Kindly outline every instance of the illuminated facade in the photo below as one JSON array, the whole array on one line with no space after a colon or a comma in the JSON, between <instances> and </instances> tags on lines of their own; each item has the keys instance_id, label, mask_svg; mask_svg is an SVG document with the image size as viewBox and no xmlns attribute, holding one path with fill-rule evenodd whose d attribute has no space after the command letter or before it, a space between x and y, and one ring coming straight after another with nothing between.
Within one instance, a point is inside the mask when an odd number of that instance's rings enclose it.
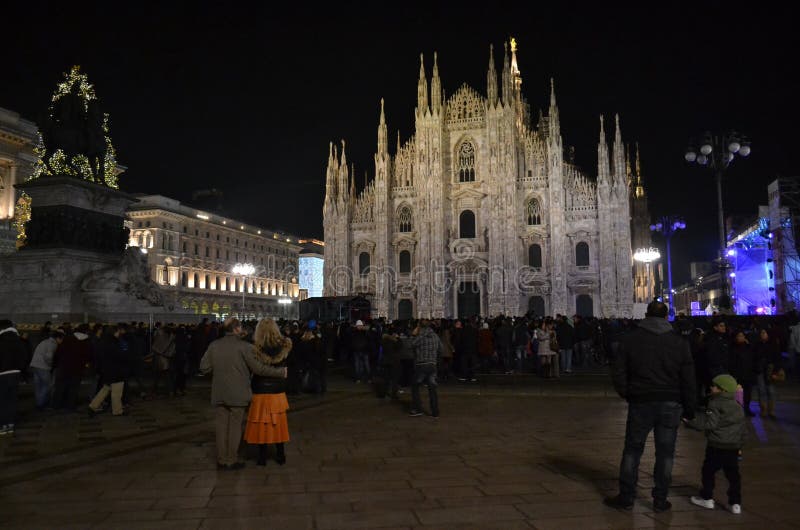
<instances>
[{"instance_id":1,"label":"illuminated facade","mask_svg":"<svg viewBox=\"0 0 800 530\"><path fill-rule=\"evenodd\" d=\"M14 185L25 181L31 175L36 158L34 151L38 137L37 127L33 122L23 119L15 112L0 108L0 253L13 252L16 247L17 230L14 224L15 212L19 198L19 193L15 190Z\"/></svg>"},{"instance_id":2,"label":"illuminated facade","mask_svg":"<svg viewBox=\"0 0 800 530\"><path fill-rule=\"evenodd\" d=\"M175 308L192 311L197 314L220 315L234 314L258 318L266 316L296 318L300 286L298 282L298 255L301 248L294 236L250 225L206 211L200 211L173 199L157 195L138 196L139 200L128 209L126 223L130 230L129 246L138 247L145 251L152 280L160 286L166 297ZM233 272L233 267L238 263L249 263L256 269L252 276L244 277Z\"/></svg>"},{"instance_id":3,"label":"illuminated facade","mask_svg":"<svg viewBox=\"0 0 800 530\"><path fill-rule=\"evenodd\" d=\"M300 272L299 281L301 290L305 290L306 294L306 298L311 297L319 297L323 296L324 281L324 242L313 239L307 239L298 241L303 245L303 249L300 253L299 258L299 268Z\"/></svg>"},{"instance_id":4,"label":"illuminated facade","mask_svg":"<svg viewBox=\"0 0 800 530\"><path fill-rule=\"evenodd\" d=\"M389 137L382 99L380 111L374 179L358 194L347 162L344 141L340 150L330 145L324 208L324 295L362 295L371 301L374 315L392 318L427 317L457 317L505 314L575 314L603 316L632 316L634 297L634 266L632 258L632 206L642 226L650 226L641 179L632 180L617 115L612 145L608 146L602 118L600 122L597 179L590 178L574 164L572 152L563 145L555 91L551 83L549 110L532 123L530 106L522 94L515 41L505 50L499 84L491 47L485 96L465 84L445 98L434 53L432 77L428 78L421 58L415 114L415 134L402 144L398 135L395 153L389 154ZM641 299L652 291L652 280L641 279L640 269L636 269Z\"/></svg>"}]
</instances>

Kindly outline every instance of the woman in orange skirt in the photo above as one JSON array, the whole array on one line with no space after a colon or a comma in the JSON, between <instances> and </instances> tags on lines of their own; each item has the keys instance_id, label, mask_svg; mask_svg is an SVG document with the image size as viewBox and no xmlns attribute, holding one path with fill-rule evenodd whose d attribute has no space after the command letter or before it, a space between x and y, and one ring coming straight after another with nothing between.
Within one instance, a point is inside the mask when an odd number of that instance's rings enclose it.
<instances>
[{"instance_id":1,"label":"woman in orange skirt","mask_svg":"<svg viewBox=\"0 0 800 530\"><path fill-rule=\"evenodd\" d=\"M268 444L275 444L275 461L282 466L285 462L284 443L289 441L289 435L286 411L289 407L285 392L285 379L282 379L253 375L251 386L253 394L248 415L244 438L247 443L259 445L258 465L266 465ZM277 367L285 366L287 357L292 348L292 342L289 338L282 336L275 321L271 319L263 319L258 324L254 333L254 349L261 360Z\"/></svg>"}]
</instances>

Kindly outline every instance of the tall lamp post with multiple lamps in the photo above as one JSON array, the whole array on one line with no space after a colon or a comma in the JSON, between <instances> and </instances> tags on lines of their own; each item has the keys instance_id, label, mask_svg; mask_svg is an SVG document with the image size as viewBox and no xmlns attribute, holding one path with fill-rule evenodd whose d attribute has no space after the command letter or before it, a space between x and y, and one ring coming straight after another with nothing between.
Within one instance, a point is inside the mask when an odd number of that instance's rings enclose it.
<instances>
[{"instance_id":1,"label":"tall lamp post with multiple lamps","mask_svg":"<svg viewBox=\"0 0 800 530\"><path fill-rule=\"evenodd\" d=\"M633 256L634 260L640 262L645 263L646 269L646 276L648 283L650 279L650 263L657 260L661 257L659 250L653 247L647 248L640 248L636 250Z\"/></svg>"},{"instance_id":2,"label":"tall lamp post with multiple lamps","mask_svg":"<svg viewBox=\"0 0 800 530\"><path fill-rule=\"evenodd\" d=\"M673 299L673 293L671 267L671 237L679 230L685 229L686 225L681 217L673 215L667 215L662 217L654 224L650 225L650 230L661 233L664 237L666 242L667 260L668 295L669 301L669 314L670 320L674 319L675 313Z\"/></svg>"},{"instance_id":3,"label":"tall lamp post with multiple lamps","mask_svg":"<svg viewBox=\"0 0 800 530\"><path fill-rule=\"evenodd\" d=\"M726 254L727 240L725 232L725 225L722 198L722 177L737 155L744 158L749 156L751 151L750 142L732 131L722 135L715 135L707 131L698 147L690 145L685 154L685 160L689 163L707 167L714 172L716 184L718 215L719 247L717 262L719 269L721 295L720 300L730 304L728 280L726 272L729 265Z\"/></svg>"},{"instance_id":4,"label":"tall lamp post with multiple lamps","mask_svg":"<svg viewBox=\"0 0 800 530\"><path fill-rule=\"evenodd\" d=\"M245 298L247 287L247 279L254 274L255 268L252 264L246 263L236 263L232 269L234 274L242 276L242 302L241 315L244 319L245 311Z\"/></svg>"}]
</instances>

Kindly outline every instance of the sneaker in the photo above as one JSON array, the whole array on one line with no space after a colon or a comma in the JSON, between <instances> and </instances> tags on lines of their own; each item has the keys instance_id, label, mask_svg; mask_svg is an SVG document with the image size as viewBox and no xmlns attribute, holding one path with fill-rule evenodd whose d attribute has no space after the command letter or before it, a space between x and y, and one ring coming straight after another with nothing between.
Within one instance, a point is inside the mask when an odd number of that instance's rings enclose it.
<instances>
[{"instance_id":1,"label":"sneaker","mask_svg":"<svg viewBox=\"0 0 800 530\"><path fill-rule=\"evenodd\" d=\"M618 495L614 497L608 497L603 500L603 503L607 506L617 509L631 511L635 503L631 500L626 499L619 495Z\"/></svg>"},{"instance_id":2,"label":"sneaker","mask_svg":"<svg viewBox=\"0 0 800 530\"><path fill-rule=\"evenodd\" d=\"M659 513L667 511L671 509L672 505L668 500L664 499L653 499L653 509L655 513Z\"/></svg>"},{"instance_id":3,"label":"sneaker","mask_svg":"<svg viewBox=\"0 0 800 530\"><path fill-rule=\"evenodd\" d=\"M691 496L690 501L692 504L708 509L715 509L715 503L713 499L705 499L701 497L697 496Z\"/></svg>"},{"instance_id":4,"label":"sneaker","mask_svg":"<svg viewBox=\"0 0 800 530\"><path fill-rule=\"evenodd\" d=\"M739 515L741 514L741 505L739 504L733 504L730 506L730 510L732 514Z\"/></svg>"},{"instance_id":5,"label":"sneaker","mask_svg":"<svg viewBox=\"0 0 800 530\"><path fill-rule=\"evenodd\" d=\"M412 409L409 414L409 416L413 417L417 417L422 416L425 414L423 412L413 409Z\"/></svg>"}]
</instances>

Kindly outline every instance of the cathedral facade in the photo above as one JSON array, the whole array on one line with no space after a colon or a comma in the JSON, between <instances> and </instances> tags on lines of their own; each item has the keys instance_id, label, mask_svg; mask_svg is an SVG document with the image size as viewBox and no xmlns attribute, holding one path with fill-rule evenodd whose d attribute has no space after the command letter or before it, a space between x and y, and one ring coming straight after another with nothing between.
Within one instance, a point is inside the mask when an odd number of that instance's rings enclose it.
<instances>
[{"instance_id":1,"label":"cathedral facade","mask_svg":"<svg viewBox=\"0 0 800 530\"><path fill-rule=\"evenodd\" d=\"M634 277L640 275L632 260L632 232L643 232L632 220L640 178L633 179L617 116L613 124L613 141L607 144L604 122L600 117L597 176L592 179L575 166L563 146L555 92L551 81L550 106L533 125L528 102L524 99L514 40L506 47L499 77L490 48L485 96L465 84L445 99L435 53L430 81L421 56L415 115L415 134L401 145L399 134L396 151L390 154L383 99L380 111L374 179L356 194L353 171L348 165L345 146L330 145L324 207L324 296L362 295L372 302L373 315L395 319L468 317L473 315L572 314L625 317L633 315ZM650 238L645 224L643 237Z\"/></svg>"}]
</instances>

